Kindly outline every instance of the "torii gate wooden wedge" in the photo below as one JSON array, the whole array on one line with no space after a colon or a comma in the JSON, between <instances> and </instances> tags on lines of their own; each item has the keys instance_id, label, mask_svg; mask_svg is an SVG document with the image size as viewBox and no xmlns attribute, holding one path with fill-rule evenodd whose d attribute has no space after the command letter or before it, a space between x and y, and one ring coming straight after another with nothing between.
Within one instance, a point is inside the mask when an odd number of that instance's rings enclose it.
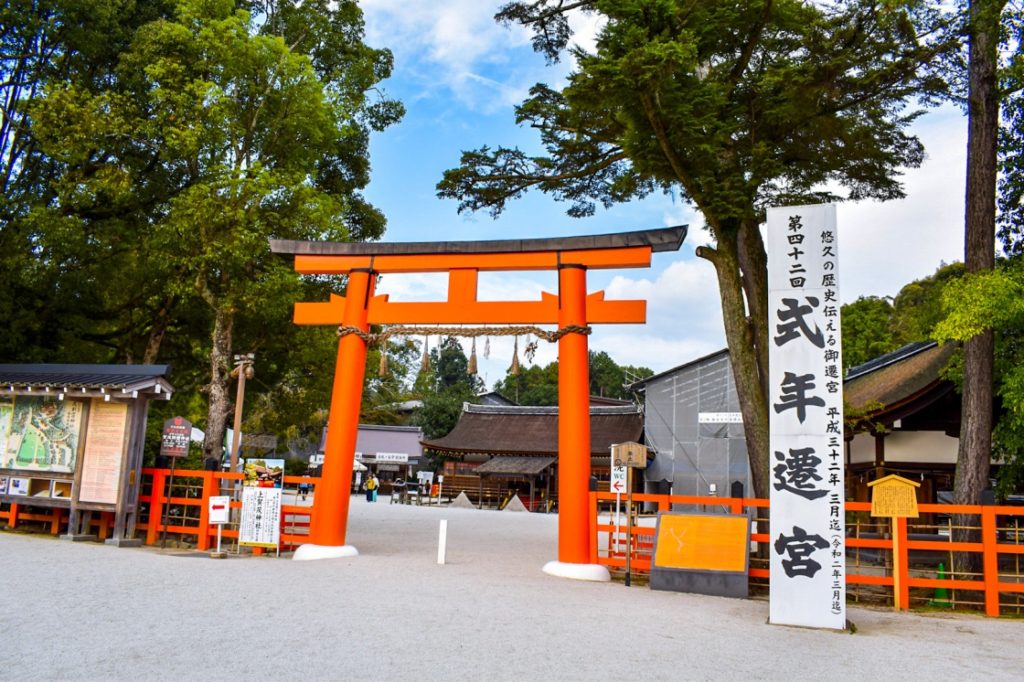
<instances>
[{"instance_id":1,"label":"torii gate wooden wedge","mask_svg":"<svg viewBox=\"0 0 1024 682\"><path fill-rule=\"evenodd\" d=\"M295 256L295 270L301 274L348 275L346 295L332 295L327 302L296 303L294 323L306 325L338 325L355 333L342 334L337 355L321 480L315 492L310 541L296 552L295 559L353 556L357 551L345 543L353 464L365 369L368 326L391 324L553 324L564 330L559 342L559 425L558 448L559 558L545 566L546 573L586 579L609 579L606 568L589 564L591 553L588 525L588 488L590 473L589 383L587 328L590 324L646 322L646 301L606 301L602 291L587 294L586 273L589 269L650 267L652 252L679 250L688 228L681 227L591 236L545 239L423 243L344 243L271 240L273 253ZM522 271L527 270L557 270L559 294L543 293L539 301L484 302L476 300L479 271ZM373 293L378 274L448 272L448 300L435 302L397 302Z\"/></svg>"}]
</instances>

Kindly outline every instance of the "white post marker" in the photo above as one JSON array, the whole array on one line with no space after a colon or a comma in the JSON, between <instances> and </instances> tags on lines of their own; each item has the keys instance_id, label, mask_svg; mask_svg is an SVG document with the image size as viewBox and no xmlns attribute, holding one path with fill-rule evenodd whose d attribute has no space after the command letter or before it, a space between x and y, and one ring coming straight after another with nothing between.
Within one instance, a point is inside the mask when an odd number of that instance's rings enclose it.
<instances>
[{"instance_id":1,"label":"white post marker","mask_svg":"<svg viewBox=\"0 0 1024 682\"><path fill-rule=\"evenodd\" d=\"M620 541L620 512L621 496L623 491L627 489L627 466L617 466L613 464L611 468L610 489L616 496L615 527L615 539L613 545L616 552L618 550Z\"/></svg>"},{"instance_id":2,"label":"white post marker","mask_svg":"<svg viewBox=\"0 0 1024 682\"><path fill-rule=\"evenodd\" d=\"M221 546L222 528L223 524L229 522L230 508L230 496L211 496L209 499L209 523L217 525L217 542L216 551L210 554L211 558L226 558L226 552L222 551Z\"/></svg>"},{"instance_id":3,"label":"white post marker","mask_svg":"<svg viewBox=\"0 0 1024 682\"><path fill-rule=\"evenodd\" d=\"M440 520L439 537L437 560L438 565L444 565L446 557L446 544L447 520Z\"/></svg>"}]
</instances>

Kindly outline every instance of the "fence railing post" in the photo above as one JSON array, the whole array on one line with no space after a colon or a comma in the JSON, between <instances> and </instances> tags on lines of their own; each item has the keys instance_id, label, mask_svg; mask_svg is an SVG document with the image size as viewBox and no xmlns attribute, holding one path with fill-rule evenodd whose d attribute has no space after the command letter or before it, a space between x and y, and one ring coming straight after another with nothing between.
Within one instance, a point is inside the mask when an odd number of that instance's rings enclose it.
<instances>
[{"instance_id":1,"label":"fence railing post","mask_svg":"<svg viewBox=\"0 0 1024 682\"><path fill-rule=\"evenodd\" d=\"M908 537L908 522L906 517L894 518L893 531L894 535L893 554L894 569L896 573L894 584L894 603L898 609L905 610L909 608L909 560Z\"/></svg>"},{"instance_id":2,"label":"fence railing post","mask_svg":"<svg viewBox=\"0 0 1024 682\"><path fill-rule=\"evenodd\" d=\"M146 539L146 544L151 545L155 544L158 538L163 518L163 507L165 503L164 490L166 478L166 471L162 469L154 469L152 475L151 496L149 516Z\"/></svg>"},{"instance_id":3,"label":"fence railing post","mask_svg":"<svg viewBox=\"0 0 1024 682\"><path fill-rule=\"evenodd\" d=\"M983 558L983 574L985 597L985 610L987 616L996 617L1000 616L999 597L998 551L998 537L995 511L990 508L982 506L981 511L981 523Z\"/></svg>"},{"instance_id":4,"label":"fence railing post","mask_svg":"<svg viewBox=\"0 0 1024 682\"><path fill-rule=\"evenodd\" d=\"M598 532L597 528L598 518L598 513L597 492L589 492L589 509L591 536L590 544L590 564L598 564Z\"/></svg>"},{"instance_id":5,"label":"fence railing post","mask_svg":"<svg viewBox=\"0 0 1024 682\"><path fill-rule=\"evenodd\" d=\"M219 492L215 477L215 472L211 471L203 471L202 503L199 518L199 531L197 541L197 549L204 552L210 548L209 503L210 497L214 496Z\"/></svg>"}]
</instances>

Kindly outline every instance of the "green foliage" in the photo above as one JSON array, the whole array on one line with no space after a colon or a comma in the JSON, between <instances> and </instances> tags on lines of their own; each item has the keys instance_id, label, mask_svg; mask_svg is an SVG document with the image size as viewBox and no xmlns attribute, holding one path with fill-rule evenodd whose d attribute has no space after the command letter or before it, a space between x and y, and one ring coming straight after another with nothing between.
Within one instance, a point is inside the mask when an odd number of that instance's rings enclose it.
<instances>
[{"instance_id":1,"label":"green foliage","mask_svg":"<svg viewBox=\"0 0 1024 682\"><path fill-rule=\"evenodd\" d=\"M948 312L946 317L935 329L935 338L940 341L965 341L989 328L1003 329L1024 319L1024 284L1019 267L1003 268L991 271L968 274L947 286L942 298Z\"/></svg>"},{"instance_id":2,"label":"green foliage","mask_svg":"<svg viewBox=\"0 0 1024 682\"><path fill-rule=\"evenodd\" d=\"M542 367L535 365L520 368L519 374L515 375L507 373L504 379L495 383L494 390L522 405L541 406L552 406L558 404L558 365L557 361ZM590 351L590 395L627 400L631 398L625 389L628 377L633 381L652 376L653 371L645 367L620 366L605 352Z\"/></svg>"},{"instance_id":3,"label":"green foliage","mask_svg":"<svg viewBox=\"0 0 1024 682\"><path fill-rule=\"evenodd\" d=\"M1007 2L1002 10L1001 16L1003 33L1001 44L1003 57L999 78L1001 101L999 140L999 175L998 179L999 235L1005 253L1012 255L1024 255L1024 134L1024 42L1024 4Z\"/></svg>"},{"instance_id":4,"label":"green foliage","mask_svg":"<svg viewBox=\"0 0 1024 682\"><path fill-rule=\"evenodd\" d=\"M765 248L758 227L766 207L862 198L890 199L903 196L899 168L922 163L923 146L907 129L919 113L905 109L908 99L941 91L945 84L924 69L957 40L922 21L941 17L917 12L916 3L878 3L867 0L824 4L788 0L737 2L714 0L630 0L565 3L559 0L509 2L498 14L499 20L533 29L534 47L550 60L560 59L572 36L567 13L576 9L598 15L600 25L594 53L572 48L575 66L562 90L536 84L516 111L516 121L538 130L544 153L533 155L510 147L484 147L463 153L459 167L446 171L437 188L440 197L458 199L460 210L501 212L509 201L534 188L568 202L570 216L587 216L596 209L661 191L677 195L701 211L715 244L697 251L715 265L721 290L726 336L732 355L756 494L768 496L767 402L761 377L767 376L768 320Z\"/></svg>"},{"instance_id":5,"label":"green foliage","mask_svg":"<svg viewBox=\"0 0 1024 682\"><path fill-rule=\"evenodd\" d=\"M875 357L892 351L899 347L893 332L893 306L887 299L870 296L858 298L855 302L842 306L841 312L842 326L842 342L844 371L850 367L859 365Z\"/></svg>"},{"instance_id":6,"label":"green foliage","mask_svg":"<svg viewBox=\"0 0 1024 682\"><path fill-rule=\"evenodd\" d=\"M539 406L553 406L558 404L558 362L552 362L545 366L533 365L521 367L519 373L514 375L507 371L505 378L495 383L494 390L500 393L520 405Z\"/></svg>"},{"instance_id":7,"label":"green foliage","mask_svg":"<svg viewBox=\"0 0 1024 682\"><path fill-rule=\"evenodd\" d=\"M930 338L935 327L944 317L943 296L948 284L963 276L965 269L963 263L942 264L933 275L911 282L903 287L893 301L894 317L894 333L900 345Z\"/></svg>"},{"instance_id":8,"label":"green foliage","mask_svg":"<svg viewBox=\"0 0 1024 682\"><path fill-rule=\"evenodd\" d=\"M5 289L0 315L11 324L0 344L0 359L22 361L171 362L177 392L172 403L155 405L151 421L178 412L206 430L230 409L228 368L231 352L257 351L257 374L246 395L247 430L315 430L323 421L337 341L332 331L295 328L290 319L294 300L319 300L345 285L334 277L298 282L286 262L269 254L268 238L356 240L380 237L385 218L359 194L369 179L368 134L393 123L403 114L401 105L383 96L377 85L391 73L392 56L363 44L363 18L355 1L150 0L87 2L9 3L0 10L3 94L13 106L0 131L0 161L16 184L5 187L0 220L0 283ZM391 389L383 382L370 388L375 396ZM11 73L31 74L27 86ZM43 46L41 52L18 50L26 45ZM209 398L208 415L197 408Z\"/></svg>"},{"instance_id":9,"label":"green foliage","mask_svg":"<svg viewBox=\"0 0 1024 682\"><path fill-rule=\"evenodd\" d=\"M858 365L910 343L931 339L936 326L947 315L943 306L943 298L948 284L964 275L964 265L958 262L940 266L933 275L906 284L894 298L863 297L842 307L843 351L845 369Z\"/></svg>"},{"instance_id":10,"label":"green foliage","mask_svg":"<svg viewBox=\"0 0 1024 682\"><path fill-rule=\"evenodd\" d=\"M483 386L481 380L467 372L468 360L458 339L454 337L445 337L429 354L430 360L428 370L420 372L412 392L422 400L423 404L411 421L422 428L427 438L438 438L450 432L457 423L464 402L477 402L477 397Z\"/></svg>"},{"instance_id":11,"label":"green foliage","mask_svg":"<svg viewBox=\"0 0 1024 682\"><path fill-rule=\"evenodd\" d=\"M1024 482L1024 257L1016 256L1010 259L998 261L996 270L965 275L947 286L942 298L949 315L936 327L935 338L940 341L965 341L987 328L995 329L995 356L994 368L996 395L999 406L993 434L993 448L997 459L1003 464L999 473L999 493L1004 494L1019 489ZM954 363L946 376L959 384L963 381L962 363Z\"/></svg>"},{"instance_id":12,"label":"green foliage","mask_svg":"<svg viewBox=\"0 0 1024 682\"><path fill-rule=\"evenodd\" d=\"M517 111L517 121L539 129L547 155L533 158L516 149L486 147L464 154L460 168L447 171L438 187L440 196L459 199L460 209L501 211L506 203L533 186L571 203L570 215L590 215L596 201L608 205L659 190L678 192L704 212L712 228L756 213L765 206L837 198L816 188L829 179L847 187L851 198L892 198L902 196L895 169L922 161L921 143L904 131L916 115L901 111L904 98L943 84L916 78L915 69L937 52L914 33L912 22L895 7L880 12L875 4L852 2L828 11L803 2L686 2L637 0L584 5L605 18L594 54L573 50L577 65L562 92L538 84ZM566 45L568 25L552 23L564 20L561 2L510 2L498 17L535 28L535 44L554 60Z\"/></svg>"}]
</instances>

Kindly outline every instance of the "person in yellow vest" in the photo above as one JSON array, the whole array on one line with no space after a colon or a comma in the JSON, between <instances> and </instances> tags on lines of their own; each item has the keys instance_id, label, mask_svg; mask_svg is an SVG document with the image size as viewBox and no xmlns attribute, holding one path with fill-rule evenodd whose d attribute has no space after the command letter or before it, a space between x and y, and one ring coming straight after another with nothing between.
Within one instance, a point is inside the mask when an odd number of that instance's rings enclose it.
<instances>
[{"instance_id":1,"label":"person in yellow vest","mask_svg":"<svg viewBox=\"0 0 1024 682\"><path fill-rule=\"evenodd\" d=\"M377 490L379 486L379 481L373 472L368 473L366 482L364 486L366 493L366 498L367 502L372 502L376 501L377 494Z\"/></svg>"}]
</instances>

